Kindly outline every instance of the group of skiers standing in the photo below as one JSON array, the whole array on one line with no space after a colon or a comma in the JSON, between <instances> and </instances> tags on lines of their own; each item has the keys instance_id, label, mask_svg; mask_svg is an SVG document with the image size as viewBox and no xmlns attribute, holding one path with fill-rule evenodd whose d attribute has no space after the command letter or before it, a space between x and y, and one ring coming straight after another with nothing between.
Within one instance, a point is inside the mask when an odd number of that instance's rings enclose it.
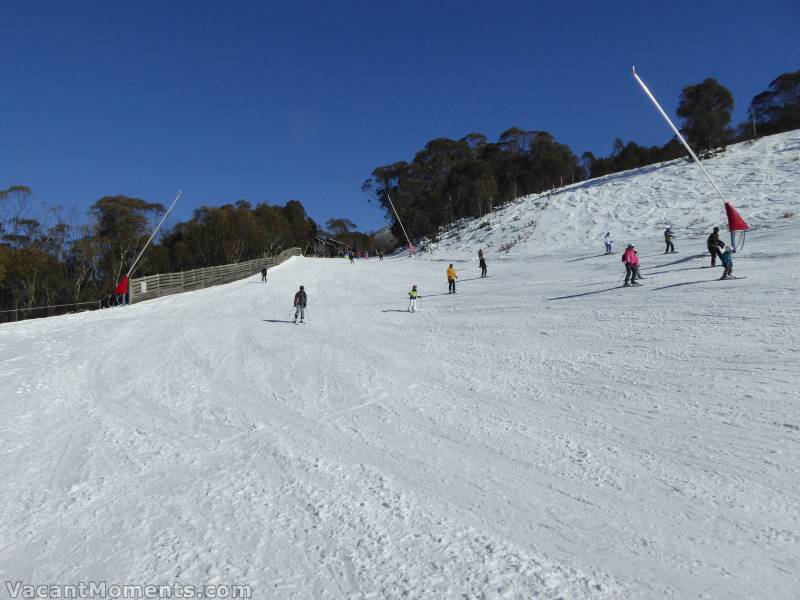
<instances>
[{"instance_id":1,"label":"group of skiers standing","mask_svg":"<svg viewBox=\"0 0 800 600\"><path fill-rule=\"evenodd\" d=\"M456 294L456 280L458 276L453 264L451 262L446 271L446 275L448 283L448 294ZM417 306L417 300L419 296L417 286L413 285L411 290L408 292L409 298L408 312L416 312ZM483 250L479 249L478 254L479 266L481 270L481 278L487 277L487 271L488 269Z\"/></svg>"},{"instance_id":2,"label":"group of skiers standing","mask_svg":"<svg viewBox=\"0 0 800 600\"><path fill-rule=\"evenodd\" d=\"M732 273L733 265L733 249L719 239L719 227L715 227L707 239L707 246L711 259L711 267L716 266L716 259L719 258L724 269L721 279L730 279L735 278ZM637 280L642 278L639 270L640 266L638 254L634 244L628 244L622 256L622 261L625 267L625 274L624 287L639 285ZM673 241L674 233L669 226L664 232L665 248L664 254L676 253ZM605 254L613 253L612 242L609 231L604 238Z\"/></svg>"},{"instance_id":3,"label":"group of skiers standing","mask_svg":"<svg viewBox=\"0 0 800 600\"><path fill-rule=\"evenodd\" d=\"M342 255L349 259L350 263L354 263L356 258L368 259L370 255L368 250L361 251L360 249L356 248L348 248L346 254ZM383 261L384 255L384 250L378 250L377 252L373 250L373 256L377 256L379 261Z\"/></svg>"},{"instance_id":4,"label":"group of skiers standing","mask_svg":"<svg viewBox=\"0 0 800 600\"><path fill-rule=\"evenodd\" d=\"M716 259L720 258L724 271L721 279L734 278L732 274L733 262L732 257L733 249L719 239L719 227L715 227L707 239L707 247L711 257L711 267L716 266ZM640 263L638 253L634 244L629 243L622 255L622 261L625 267L624 287L639 286L638 280L642 278L640 271ZM294 298L294 322L304 323L306 318L307 295L302 284ZM453 264L449 263L446 273L448 284L448 294L456 294L456 280L458 276ZM409 299L408 312L417 312L418 287L414 284L408 293ZM666 248L664 254L676 253L673 241L674 233L669 226L664 233ZM479 249L478 254L479 266L481 270L481 278L487 277L487 266L483 250ZM608 231L604 238L605 254L613 254L613 242ZM262 281L266 281L266 267L262 271ZM351 250L347 255L353 262L354 254ZM378 255L381 260L383 253L379 252Z\"/></svg>"}]
</instances>

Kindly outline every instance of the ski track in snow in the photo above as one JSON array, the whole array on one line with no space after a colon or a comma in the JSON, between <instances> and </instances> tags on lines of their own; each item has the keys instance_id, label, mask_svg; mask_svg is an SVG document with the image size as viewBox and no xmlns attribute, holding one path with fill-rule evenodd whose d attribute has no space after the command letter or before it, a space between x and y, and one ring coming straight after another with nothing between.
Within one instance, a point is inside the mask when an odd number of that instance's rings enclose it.
<instances>
[{"instance_id":1,"label":"ski track in snow","mask_svg":"<svg viewBox=\"0 0 800 600\"><path fill-rule=\"evenodd\" d=\"M800 132L791 132L731 148L706 164L754 230L733 265L739 281L717 281L721 269L706 269L705 236L724 216L718 197L697 194L704 186L698 167L679 161L573 185L548 196L524 198L486 218L454 228L421 257L362 261L294 259L270 271L269 284L253 279L122 308L0 326L0 476L0 579L25 582L210 583L251 584L256 598L796 598L800 585L800 351L797 222L800 205ZM601 256L604 231L611 231L618 248L635 239L646 279L641 289L621 289L621 255ZM291 325L290 300L300 282L309 290L309 325ZM676 229L679 254L664 256L661 233L667 220ZM458 295L447 296L444 271L449 261L459 269ZM419 314L406 314L405 293L414 282L420 287ZM478 279L476 248L487 249L490 278Z\"/></svg>"}]
</instances>

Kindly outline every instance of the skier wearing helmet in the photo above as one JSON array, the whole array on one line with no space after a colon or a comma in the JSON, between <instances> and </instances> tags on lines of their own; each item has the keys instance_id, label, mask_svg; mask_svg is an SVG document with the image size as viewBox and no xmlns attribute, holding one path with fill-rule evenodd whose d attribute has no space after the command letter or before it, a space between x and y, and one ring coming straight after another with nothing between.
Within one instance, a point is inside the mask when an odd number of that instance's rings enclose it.
<instances>
[{"instance_id":1,"label":"skier wearing helmet","mask_svg":"<svg viewBox=\"0 0 800 600\"><path fill-rule=\"evenodd\" d=\"M721 255L722 266L724 267L724 271L722 277L719 279L735 279L732 273L733 265L733 251L730 246L726 245L722 254Z\"/></svg>"},{"instance_id":2,"label":"skier wearing helmet","mask_svg":"<svg viewBox=\"0 0 800 600\"><path fill-rule=\"evenodd\" d=\"M307 305L307 295L304 289L304 285L300 285L299 290L295 295L294 300L294 304L295 310L294 321L296 325L299 316L300 319L300 323L304 323L305 313L305 309Z\"/></svg>"},{"instance_id":3,"label":"skier wearing helmet","mask_svg":"<svg viewBox=\"0 0 800 600\"><path fill-rule=\"evenodd\" d=\"M622 256L622 261L625 266L625 276L624 287L635 286L641 285L636 280L639 276L638 272L639 264L639 259L634 244L628 244L628 245Z\"/></svg>"},{"instance_id":4,"label":"skier wearing helmet","mask_svg":"<svg viewBox=\"0 0 800 600\"><path fill-rule=\"evenodd\" d=\"M409 301L408 312L416 312L418 293L417 286L413 285L411 290L409 292Z\"/></svg>"}]
</instances>

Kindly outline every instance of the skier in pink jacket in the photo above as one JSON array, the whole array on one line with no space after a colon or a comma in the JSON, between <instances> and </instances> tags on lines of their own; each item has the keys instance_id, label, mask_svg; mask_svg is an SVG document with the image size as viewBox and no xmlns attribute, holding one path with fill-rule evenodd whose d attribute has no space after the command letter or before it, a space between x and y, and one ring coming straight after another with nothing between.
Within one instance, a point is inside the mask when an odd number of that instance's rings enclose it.
<instances>
[{"instance_id":1,"label":"skier in pink jacket","mask_svg":"<svg viewBox=\"0 0 800 600\"><path fill-rule=\"evenodd\" d=\"M629 244L621 257L626 269L624 286L627 287L632 285L635 286L641 285L636 280L642 277L639 272L639 260L638 255L633 244Z\"/></svg>"}]
</instances>

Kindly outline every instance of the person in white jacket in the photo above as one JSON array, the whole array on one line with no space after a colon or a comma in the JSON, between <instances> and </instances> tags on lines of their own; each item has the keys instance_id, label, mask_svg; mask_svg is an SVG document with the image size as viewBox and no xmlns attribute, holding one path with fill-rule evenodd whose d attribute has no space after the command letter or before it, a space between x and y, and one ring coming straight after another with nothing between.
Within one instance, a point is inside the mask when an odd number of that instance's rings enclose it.
<instances>
[{"instance_id":1,"label":"person in white jacket","mask_svg":"<svg viewBox=\"0 0 800 600\"><path fill-rule=\"evenodd\" d=\"M610 237L610 231L605 234L604 240L605 250L605 254L612 254L613 252L612 246L613 242Z\"/></svg>"}]
</instances>

